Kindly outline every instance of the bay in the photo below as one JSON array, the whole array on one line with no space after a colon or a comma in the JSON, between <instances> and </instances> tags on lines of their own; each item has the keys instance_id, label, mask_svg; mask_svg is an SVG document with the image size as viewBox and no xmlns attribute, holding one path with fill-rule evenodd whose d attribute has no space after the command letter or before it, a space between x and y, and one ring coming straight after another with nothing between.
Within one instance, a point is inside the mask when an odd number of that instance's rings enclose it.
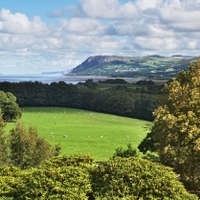
<instances>
[{"instance_id":1,"label":"bay","mask_svg":"<svg viewBox=\"0 0 200 200\"><path fill-rule=\"evenodd\" d=\"M25 82L33 82L37 81L42 83L51 84L52 82L56 82L63 81L67 83L68 84L76 84L79 82L84 82L89 79L93 79L94 82L98 82L99 80L104 81L108 79L113 79L118 78L118 77L112 78L114 77L100 76L64 76L58 75L53 76L41 75L1 75L0 78L0 82L10 82L14 83ZM128 82L136 82L138 81L142 79L140 78L136 78L122 77L124 78L119 77L121 79L123 79L127 81Z\"/></svg>"}]
</instances>

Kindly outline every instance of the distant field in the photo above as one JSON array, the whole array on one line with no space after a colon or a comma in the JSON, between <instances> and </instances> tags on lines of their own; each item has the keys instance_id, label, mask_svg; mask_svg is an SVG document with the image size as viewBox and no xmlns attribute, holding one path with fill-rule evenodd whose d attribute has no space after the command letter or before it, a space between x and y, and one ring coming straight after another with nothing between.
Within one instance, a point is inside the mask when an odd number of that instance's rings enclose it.
<instances>
[{"instance_id":1,"label":"distant field","mask_svg":"<svg viewBox=\"0 0 200 200\"><path fill-rule=\"evenodd\" d=\"M93 155L97 160L105 160L112 156L115 151L115 149L121 146L126 147L127 143L131 143L133 147L137 147L138 145L146 135L146 131L143 128L147 122L146 121L122 117L112 115L93 112L76 109L60 108L50 107L46 108L42 107L38 107L36 108L22 108L23 115L21 120L23 124L27 127L31 125L37 128L39 134L46 138L51 144L61 143L62 149L61 154L70 155L76 153L89 153ZM13 123L7 125L7 129L11 129L13 127Z\"/></svg>"}]
</instances>

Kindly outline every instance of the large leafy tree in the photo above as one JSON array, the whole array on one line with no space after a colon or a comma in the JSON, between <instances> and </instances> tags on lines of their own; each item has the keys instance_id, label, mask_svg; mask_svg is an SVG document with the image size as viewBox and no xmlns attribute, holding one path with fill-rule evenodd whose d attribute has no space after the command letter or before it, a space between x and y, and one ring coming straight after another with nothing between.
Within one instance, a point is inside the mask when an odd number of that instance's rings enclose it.
<instances>
[{"instance_id":1,"label":"large leafy tree","mask_svg":"<svg viewBox=\"0 0 200 200\"><path fill-rule=\"evenodd\" d=\"M22 114L21 113L20 109L17 103L16 102L16 98L12 93L8 92L6 93L2 91L0 91L0 113L2 114L2 118L6 121L12 121L14 119L20 118Z\"/></svg>"},{"instance_id":2,"label":"large leafy tree","mask_svg":"<svg viewBox=\"0 0 200 200\"><path fill-rule=\"evenodd\" d=\"M196 191L200 189L200 118L200 60L193 63L192 62L186 71L181 71L170 83L166 84L163 90L165 94L161 100L161 106L156 109L154 113L155 119L152 127L147 136L139 146L139 149L144 152L149 150L158 152L162 163L169 166L173 167L176 172L180 175L180 180L183 181L187 188L191 190Z\"/></svg>"}]
</instances>

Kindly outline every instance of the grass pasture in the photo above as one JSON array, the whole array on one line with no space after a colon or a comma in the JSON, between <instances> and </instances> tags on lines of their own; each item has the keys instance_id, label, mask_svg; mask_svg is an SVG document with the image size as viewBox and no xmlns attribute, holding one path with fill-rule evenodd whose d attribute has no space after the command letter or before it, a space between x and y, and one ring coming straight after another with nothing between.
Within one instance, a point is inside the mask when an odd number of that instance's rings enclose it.
<instances>
[{"instance_id":1,"label":"grass pasture","mask_svg":"<svg viewBox=\"0 0 200 200\"><path fill-rule=\"evenodd\" d=\"M127 147L127 143L131 143L135 148L145 136L146 132L143 127L147 122L145 121L118 116L88 111L76 109L48 107L39 107L35 108L30 107L28 108L22 108L23 114L21 120L24 125L28 128L30 125L36 127L38 131L38 133L48 140L52 144L60 143L62 147L61 154L70 155L76 153L89 153L93 155L97 160L105 160L112 156L116 148L121 147ZM13 127L13 123L7 125L7 129L11 129Z\"/></svg>"}]
</instances>

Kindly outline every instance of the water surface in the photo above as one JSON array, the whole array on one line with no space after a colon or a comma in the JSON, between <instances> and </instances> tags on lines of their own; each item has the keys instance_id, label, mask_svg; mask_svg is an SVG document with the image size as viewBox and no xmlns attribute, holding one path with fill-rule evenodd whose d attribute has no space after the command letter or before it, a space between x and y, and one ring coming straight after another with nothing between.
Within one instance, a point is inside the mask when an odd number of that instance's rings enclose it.
<instances>
[{"instance_id":1,"label":"water surface","mask_svg":"<svg viewBox=\"0 0 200 200\"><path fill-rule=\"evenodd\" d=\"M55 82L63 81L67 83L68 84L76 84L79 82L84 82L89 79L93 79L94 82L98 82L99 80L103 81L104 80L111 79L111 77L101 76L60 76L62 75L54 76L36 75L1 75L0 78L0 82L5 82L3 81L10 82L17 82L15 83L22 82L33 82L38 81L38 82L50 84L50 83ZM142 79L138 78L120 78L125 80L128 82L136 82Z\"/></svg>"}]
</instances>

